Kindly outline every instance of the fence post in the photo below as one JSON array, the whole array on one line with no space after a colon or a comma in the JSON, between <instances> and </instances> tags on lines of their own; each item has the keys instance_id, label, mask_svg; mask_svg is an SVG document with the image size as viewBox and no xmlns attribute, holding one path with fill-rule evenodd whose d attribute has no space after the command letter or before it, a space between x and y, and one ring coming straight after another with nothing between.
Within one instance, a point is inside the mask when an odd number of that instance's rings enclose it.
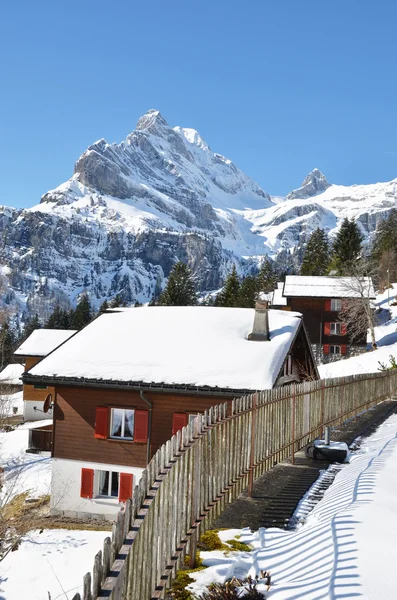
<instances>
[{"instance_id":1,"label":"fence post","mask_svg":"<svg viewBox=\"0 0 397 600\"><path fill-rule=\"evenodd\" d=\"M295 451L295 412L296 390L296 383L292 384L291 408L291 441L292 445L291 460L291 464L295 464L295 455L294 457Z\"/></svg>"},{"instance_id":2,"label":"fence post","mask_svg":"<svg viewBox=\"0 0 397 600\"><path fill-rule=\"evenodd\" d=\"M254 393L253 397L252 414L251 444L250 447L250 468L248 478L248 497L252 497L253 486L254 476L255 452L256 442L256 431L257 409L257 393Z\"/></svg>"},{"instance_id":3,"label":"fence post","mask_svg":"<svg viewBox=\"0 0 397 600\"><path fill-rule=\"evenodd\" d=\"M190 568L194 568L196 564L196 560L198 531L198 524L196 523L198 516L199 509L200 485L201 474L200 473L200 449L198 441L199 425L199 418L197 417L194 421L194 434L195 442L193 445L193 462L192 485L191 493L192 495L192 508L191 525L193 529L190 539L190 551L189 564Z\"/></svg>"}]
</instances>

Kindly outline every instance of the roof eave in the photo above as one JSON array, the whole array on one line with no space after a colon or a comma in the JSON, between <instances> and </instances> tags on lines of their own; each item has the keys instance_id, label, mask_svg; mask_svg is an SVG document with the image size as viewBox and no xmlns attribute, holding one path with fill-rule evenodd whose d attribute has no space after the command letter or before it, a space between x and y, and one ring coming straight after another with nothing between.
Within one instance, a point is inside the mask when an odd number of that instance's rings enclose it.
<instances>
[{"instance_id":1,"label":"roof eave","mask_svg":"<svg viewBox=\"0 0 397 600\"><path fill-rule=\"evenodd\" d=\"M77 378L43 376L33 375L26 373L22 379L24 384L44 384L54 386L86 387L129 390L134 391L145 390L160 393L188 394L219 396L239 396L253 393L261 390L249 389L243 389L225 388L206 386L198 386L187 384L175 384L153 383L130 381L124 381Z\"/></svg>"}]
</instances>

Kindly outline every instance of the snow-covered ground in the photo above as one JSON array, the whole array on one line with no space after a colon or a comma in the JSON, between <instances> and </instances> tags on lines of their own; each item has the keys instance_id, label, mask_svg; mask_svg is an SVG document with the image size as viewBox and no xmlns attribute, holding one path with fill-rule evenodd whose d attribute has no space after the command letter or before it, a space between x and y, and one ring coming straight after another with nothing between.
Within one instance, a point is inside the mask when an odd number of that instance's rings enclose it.
<instances>
[{"instance_id":1,"label":"snow-covered ground","mask_svg":"<svg viewBox=\"0 0 397 600\"><path fill-rule=\"evenodd\" d=\"M312 600L362 597L366 600L391 599L396 597L396 588L394 576L395 562L395 541L397 537L397 415L392 415L377 431L364 442L359 450L350 456L350 463L344 466L337 475L334 482L307 518L294 532L272 528L252 532L246 529L221 531L219 535L224 542L238 534L241 541L250 544L254 549L250 552L235 552L226 554L221 551L200 553L208 569L191 574L196 581L188 588L200 594L210 582L216 581L221 582L233 576L240 578L250 575L254 577L262 570L271 570L272 587L265 597L277 600ZM265 585L259 585L258 589L265 592Z\"/></svg>"},{"instance_id":2,"label":"snow-covered ground","mask_svg":"<svg viewBox=\"0 0 397 600\"><path fill-rule=\"evenodd\" d=\"M92 568L94 557L109 532L103 531L90 531L55 529L48 529L41 533L37 530L31 531L24 537L18 550L10 553L0 563L0 600L21 600L27 598L34 600L48 600L50 592L52 600L74 597L74 593L82 591L83 576ZM28 491L30 498L36 498L50 493L51 475L51 458L49 453L27 454L29 428L49 425L48 419L24 424L9 432L0 431L0 464L4 469L4 485L0 493L0 502L9 501L17 494Z\"/></svg>"},{"instance_id":3,"label":"snow-covered ground","mask_svg":"<svg viewBox=\"0 0 397 600\"><path fill-rule=\"evenodd\" d=\"M71 599L78 592L82 592L83 577L92 567L95 555L109 532L100 531L56 530L45 530L41 533L37 530L29 532L23 539L18 551L9 553L5 559L0 563L0 600L21 600L29 598L29 600L58 600L67 598Z\"/></svg>"},{"instance_id":4,"label":"snow-covered ground","mask_svg":"<svg viewBox=\"0 0 397 600\"><path fill-rule=\"evenodd\" d=\"M27 454L26 449L28 445L29 428L35 427L39 427L43 425L48 426L48 420L25 423L14 430L9 432L0 431L0 464L4 469L4 484L0 494L0 500L5 498L10 499L14 496L25 491L29 491L29 497L36 498L50 493L51 473L51 458L49 453L33 454Z\"/></svg>"},{"instance_id":5,"label":"snow-covered ground","mask_svg":"<svg viewBox=\"0 0 397 600\"><path fill-rule=\"evenodd\" d=\"M319 370L321 378L328 378L363 373L373 373L379 371L380 366L379 363L389 364L389 359L390 355L394 356L397 360L397 306L390 306L391 318L385 321L383 315L387 314L385 310L379 314L380 323L375 329L375 333L378 349L374 351L369 351L363 354L351 358L320 366ZM392 288L377 296L376 303L377 307L383 309L388 309L388 297L391 304L395 301L397 294L397 283L394 283Z\"/></svg>"},{"instance_id":6,"label":"snow-covered ground","mask_svg":"<svg viewBox=\"0 0 397 600\"><path fill-rule=\"evenodd\" d=\"M8 416L23 415L23 410L24 406L23 401L23 391L19 391L2 397L3 405L1 411L4 416Z\"/></svg>"}]
</instances>

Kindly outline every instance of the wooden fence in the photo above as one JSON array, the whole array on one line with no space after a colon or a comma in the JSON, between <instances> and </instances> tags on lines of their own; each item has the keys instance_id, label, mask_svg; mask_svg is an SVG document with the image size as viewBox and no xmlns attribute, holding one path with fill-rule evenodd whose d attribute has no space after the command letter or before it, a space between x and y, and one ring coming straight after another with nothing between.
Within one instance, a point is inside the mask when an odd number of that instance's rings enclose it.
<instances>
[{"instance_id":1,"label":"wooden fence","mask_svg":"<svg viewBox=\"0 0 397 600\"><path fill-rule=\"evenodd\" d=\"M92 577L89 572L84 578L82 600L109 598L113 600L153 600L165 597L167 587L189 554L193 563L196 553L196 543L199 537L234 499L257 478L288 457L321 434L324 427L338 425L377 404L392 397L397 392L397 370L381 373L302 383L245 396L234 400L228 415L227 404L216 406L199 416L158 450L146 469L134 491L132 498L118 514L111 536L105 539L103 550L95 556ZM73 600L80 600L80 595L76 594Z\"/></svg>"}]
</instances>

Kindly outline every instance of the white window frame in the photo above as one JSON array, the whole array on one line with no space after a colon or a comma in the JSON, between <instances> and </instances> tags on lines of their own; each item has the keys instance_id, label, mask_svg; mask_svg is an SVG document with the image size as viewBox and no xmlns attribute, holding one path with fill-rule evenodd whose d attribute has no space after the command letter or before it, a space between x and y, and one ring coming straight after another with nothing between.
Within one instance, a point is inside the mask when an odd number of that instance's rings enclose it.
<instances>
[{"instance_id":1,"label":"white window frame","mask_svg":"<svg viewBox=\"0 0 397 600\"><path fill-rule=\"evenodd\" d=\"M341 333L342 323L338 322L331 322L330 325L330 335L342 335Z\"/></svg>"},{"instance_id":2,"label":"white window frame","mask_svg":"<svg viewBox=\"0 0 397 600\"><path fill-rule=\"evenodd\" d=\"M337 312L341 311L342 305L341 299L331 299L331 311Z\"/></svg>"},{"instance_id":3,"label":"white window frame","mask_svg":"<svg viewBox=\"0 0 397 600\"><path fill-rule=\"evenodd\" d=\"M134 430L135 428L135 409L129 408L111 407L110 412L111 412L110 419L110 439L121 440L134 441L134 431L132 436L125 436L125 413L128 409L129 412L134 411ZM115 435L111 435L113 428L113 410L119 410L123 412L123 416L121 426L121 436Z\"/></svg>"},{"instance_id":4,"label":"white window frame","mask_svg":"<svg viewBox=\"0 0 397 600\"><path fill-rule=\"evenodd\" d=\"M330 354L335 355L340 355L342 354L341 350L341 346L339 345L330 345ZM338 349L338 351L337 352L333 351L332 352L332 348L334 349Z\"/></svg>"},{"instance_id":5,"label":"white window frame","mask_svg":"<svg viewBox=\"0 0 397 600\"><path fill-rule=\"evenodd\" d=\"M95 470L95 482L96 498L107 499L115 501L118 501L120 492L120 472L104 469ZM100 494L100 475L102 472L109 473L108 490L108 495ZM111 496L112 477L113 473L117 473L118 477L117 497L112 495Z\"/></svg>"}]
</instances>

